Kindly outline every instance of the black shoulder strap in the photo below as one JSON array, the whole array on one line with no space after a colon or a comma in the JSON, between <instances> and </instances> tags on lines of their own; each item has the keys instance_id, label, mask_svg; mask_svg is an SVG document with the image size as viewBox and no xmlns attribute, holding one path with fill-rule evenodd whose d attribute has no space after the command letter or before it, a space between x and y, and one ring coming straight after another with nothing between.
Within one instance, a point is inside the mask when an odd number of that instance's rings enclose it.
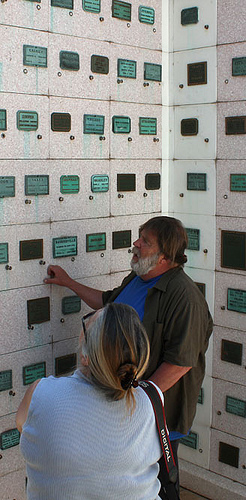
<instances>
[{"instance_id":1,"label":"black shoulder strap","mask_svg":"<svg viewBox=\"0 0 246 500\"><path fill-rule=\"evenodd\" d=\"M172 449L168 434L165 415L164 406L157 390L153 384L149 381L138 381L139 385L146 393L149 397L151 401L154 411L158 430L162 449L167 471L167 475L170 481L164 486L168 495L169 500L179 500L177 492L174 485L177 480L177 476L178 474L177 469L173 455Z\"/></svg>"}]
</instances>

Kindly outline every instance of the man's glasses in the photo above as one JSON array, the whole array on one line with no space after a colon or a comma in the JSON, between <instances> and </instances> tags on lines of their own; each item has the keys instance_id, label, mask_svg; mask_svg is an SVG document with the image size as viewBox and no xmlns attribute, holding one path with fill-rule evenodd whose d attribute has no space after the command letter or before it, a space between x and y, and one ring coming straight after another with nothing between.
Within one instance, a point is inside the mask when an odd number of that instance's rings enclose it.
<instances>
[{"instance_id":1,"label":"man's glasses","mask_svg":"<svg viewBox=\"0 0 246 500\"><path fill-rule=\"evenodd\" d=\"M88 313L82 317L82 326L85 339L86 343L87 341L87 332L85 322L89 317L93 316L96 312L97 311L92 311Z\"/></svg>"}]
</instances>

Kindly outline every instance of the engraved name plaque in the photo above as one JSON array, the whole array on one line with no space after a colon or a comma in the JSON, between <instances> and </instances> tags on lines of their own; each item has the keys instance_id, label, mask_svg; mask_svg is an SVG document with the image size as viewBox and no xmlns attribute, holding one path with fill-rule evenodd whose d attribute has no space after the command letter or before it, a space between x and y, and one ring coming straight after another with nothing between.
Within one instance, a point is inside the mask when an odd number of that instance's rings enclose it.
<instances>
[{"instance_id":1,"label":"engraved name plaque","mask_svg":"<svg viewBox=\"0 0 246 500\"><path fill-rule=\"evenodd\" d=\"M131 247L131 230L128 230L124 231L116 231L112 233L112 248L115 249L126 248Z\"/></svg>"},{"instance_id":2,"label":"engraved name plaque","mask_svg":"<svg viewBox=\"0 0 246 500\"><path fill-rule=\"evenodd\" d=\"M246 418L246 401L231 397L227 395L226 398L226 412L245 418Z\"/></svg>"},{"instance_id":3,"label":"engraved name plaque","mask_svg":"<svg viewBox=\"0 0 246 500\"><path fill-rule=\"evenodd\" d=\"M86 134L100 134L98 135L104 134L104 125L105 117L102 115L91 115L85 114L83 118L83 133Z\"/></svg>"},{"instance_id":4,"label":"engraved name plaque","mask_svg":"<svg viewBox=\"0 0 246 500\"><path fill-rule=\"evenodd\" d=\"M101 251L106 250L106 233L96 233L92 234L87 234L86 237L86 252L88 252Z\"/></svg>"},{"instance_id":5,"label":"engraved name plaque","mask_svg":"<svg viewBox=\"0 0 246 500\"><path fill-rule=\"evenodd\" d=\"M72 10L73 8L73 1L75 0L51 0L51 6L63 8L66 8Z\"/></svg>"},{"instance_id":6,"label":"engraved name plaque","mask_svg":"<svg viewBox=\"0 0 246 500\"><path fill-rule=\"evenodd\" d=\"M29 45L23 45L23 65L29 66L42 67L47 67L47 49L46 47L42 47Z\"/></svg>"},{"instance_id":7,"label":"engraved name plaque","mask_svg":"<svg viewBox=\"0 0 246 500\"><path fill-rule=\"evenodd\" d=\"M180 439L180 443L181 443L186 446L193 449L197 449L198 447L198 434L194 432L190 432L189 435L185 436Z\"/></svg>"},{"instance_id":8,"label":"engraved name plaque","mask_svg":"<svg viewBox=\"0 0 246 500\"><path fill-rule=\"evenodd\" d=\"M16 112L17 120L17 126L18 130L25 131L34 131L38 129L38 113L34 111L24 111L20 110Z\"/></svg>"},{"instance_id":9,"label":"engraved name plaque","mask_svg":"<svg viewBox=\"0 0 246 500\"><path fill-rule=\"evenodd\" d=\"M20 241L19 244L20 257L20 261L38 259L43 258L43 239L37 239L35 240L28 240Z\"/></svg>"},{"instance_id":10,"label":"engraved name plaque","mask_svg":"<svg viewBox=\"0 0 246 500\"><path fill-rule=\"evenodd\" d=\"M196 136L198 133L198 123L199 125L198 119L194 118L189 118L191 119L185 119L181 120L181 135L184 136Z\"/></svg>"},{"instance_id":11,"label":"engraved name plaque","mask_svg":"<svg viewBox=\"0 0 246 500\"><path fill-rule=\"evenodd\" d=\"M235 192L245 192L246 190L246 174L242 174L230 174L230 191Z\"/></svg>"},{"instance_id":12,"label":"engraved name plaque","mask_svg":"<svg viewBox=\"0 0 246 500\"><path fill-rule=\"evenodd\" d=\"M145 175L145 189L148 190L156 190L160 189L160 183L161 177L159 173L149 173Z\"/></svg>"},{"instance_id":13,"label":"engraved name plaque","mask_svg":"<svg viewBox=\"0 0 246 500\"><path fill-rule=\"evenodd\" d=\"M79 58L79 54L75 52L65 51L60 51L59 57L60 59L60 68L65 70L78 71L80 68Z\"/></svg>"},{"instance_id":14,"label":"engraved name plaque","mask_svg":"<svg viewBox=\"0 0 246 500\"><path fill-rule=\"evenodd\" d=\"M26 175L25 178L25 195L27 196L31 196L31 195L35 196L40 195L48 195L49 193L49 176L47 175Z\"/></svg>"},{"instance_id":15,"label":"engraved name plaque","mask_svg":"<svg viewBox=\"0 0 246 500\"><path fill-rule=\"evenodd\" d=\"M157 133L157 118L141 117L139 119L139 134L142 135L156 135Z\"/></svg>"},{"instance_id":16,"label":"engraved name plaque","mask_svg":"<svg viewBox=\"0 0 246 500\"><path fill-rule=\"evenodd\" d=\"M95 193L104 192L108 192L109 188L109 176L107 175L92 175L91 178L91 191Z\"/></svg>"},{"instance_id":17,"label":"engraved name plaque","mask_svg":"<svg viewBox=\"0 0 246 500\"><path fill-rule=\"evenodd\" d=\"M133 60L118 59L117 64L117 76L123 78L129 78L136 79L137 67L137 62Z\"/></svg>"},{"instance_id":18,"label":"engraved name plaque","mask_svg":"<svg viewBox=\"0 0 246 500\"><path fill-rule=\"evenodd\" d=\"M81 308L81 301L80 297L76 296L67 296L62 298L62 314L66 315L80 312Z\"/></svg>"},{"instance_id":19,"label":"engraved name plaque","mask_svg":"<svg viewBox=\"0 0 246 500\"><path fill-rule=\"evenodd\" d=\"M235 342L223 339L222 338L221 347L221 360L238 365L242 365L242 344Z\"/></svg>"},{"instance_id":20,"label":"engraved name plaque","mask_svg":"<svg viewBox=\"0 0 246 500\"><path fill-rule=\"evenodd\" d=\"M207 189L207 174L205 173L187 173L187 190L204 191L208 190Z\"/></svg>"},{"instance_id":21,"label":"engraved name plaque","mask_svg":"<svg viewBox=\"0 0 246 500\"><path fill-rule=\"evenodd\" d=\"M52 131L63 132L69 132L71 129L71 115L68 113L59 113L55 112L51 114L51 127Z\"/></svg>"},{"instance_id":22,"label":"engraved name plaque","mask_svg":"<svg viewBox=\"0 0 246 500\"><path fill-rule=\"evenodd\" d=\"M12 370L5 370L0 372L0 392L11 389L12 387Z\"/></svg>"},{"instance_id":23,"label":"engraved name plaque","mask_svg":"<svg viewBox=\"0 0 246 500\"><path fill-rule=\"evenodd\" d=\"M73 256L77 255L77 236L70 236L72 237L67 237L53 238L52 246L53 250L53 258L59 258L64 257Z\"/></svg>"},{"instance_id":24,"label":"engraved name plaque","mask_svg":"<svg viewBox=\"0 0 246 500\"><path fill-rule=\"evenodd\" d=\"M191 8L187 8L182 10L181 13L181 25L186 26L192 24L197 24L199 20L198 17L198 7L193 7Z\"/></svg>"},{"instance_id":25,"label":"engraved name plaque","mask_svg":"<svg viewBox=\"0 0 246 500\"><path fill-rule=\"evenodd\" d=\"M131 21L131 9L132 5L130 3L124 2L120 0L113 0L112 3L112 17L127 21Z\"/></svg>"},{"instance_id":26,"label":"engraved name plaque","mask_svg":"<svg viewBox=\"0 0 246 500\"><path fill-rule=\"evenodd\" d=\"M219 461L233 467L238 468L239 466L239 448L233 446L223 442L219 442Z\"/></svg>"},{"instance_id":27,"label":"engraved name plaque","mask_svg":"<svg viewBox=\"0 0 246 500\"><path fill-rule=\"evenodd\" d=\"M162 78L162 67L161 65L144 62L144 80L154 81L161 82Z\"/></svg>"},{"instance_id":28,"label":"engraved name plaque","mask_svg":"<svg viewBox=\"0 0 246 500\"><path fill-rule=\"evenodd\" d=\"M18 445L20 440L20 434L17 428L13 428L15 429L11 429L0 434L0 448L1 450L5 450L13 447Z\"/></svg>"},{"instance_id":29,"label":"engraved name plaque","mask_svg":"<svg viewBox=\"0 0 246 500\"><path fill-rule=\"evenodd\" d=\"M7 130L7 114L6 109L0 109L0 130L4 131Z\"/></svg>"},{"instance_id":30,"label":"engraved name plaque","mask_svg":"<svg viewBox=\"0 0 246 500\"><path fill-rule=\"evenodd\" d=\"M42 362L38 363L23 367L23 385L27 385L31 384L38 379L42 378L46 376L46 362Z\"/></svg>"},{"instance_id":31,"label":"engraved name plaque","mask_svg":"<svg viewBox=\"0 0 246 500\"><path fill-rule=\"evenodd\" d=\"M113 116L112 119L112 129L113 133L120 134L126 134L130 133L131 129L131 121L130 117L126 116Z\"/></svg>"},{"instance_id":32,"label":"engraved name plaque","mask_svg":"<svg viewBox=\"0 0 246 500\"><path fill-rule=\"evenodd\" d=\"M152 8L143 6L139 6L138 17L140 22L143 23L153 25L155 21L155 10Z\"/></svg>"},{"instance_id":33,"label":"engraved name plaque","mask_svg":"<svg viewBox=\"0 0 246 500\"><path fill-rule=\"evenodd\" d=\"M187 65L187 74L188 86L197 85L207 84L207 62L205 61L206 62L202 62L192 63Z\"/></svg>"},{"instance_id":34,"label":"engraved name plaque","mask_svg":"<svg viewBox=\"0 0 246 500\"><path fill-rule=\"evenodd\" d=\"M241 232L227 231L221 231L221 267L225 267L229 268L246 270L246 233Z\"/></svg>"},{"instance_id":35,"label":"engraved name plaque","mask_svg":"<svg viewBox=\"0 0 246 500\"><path fill-rule=\"evenodd\" d=\"M226 117L225 119L225 123L226 135L237 135L246 134L246 116L235 116L231 117Z\"/></svg>"},{"instance_id":36,"label":"engraved name plaque","mask_svg":"<svg viewBox=\"0 0 246 500\"><path fill-rule=\"evenodd\" d=\"M91 58L91 71L95 73L104 74L108 74L109 72L109 58L104 56L96 55L92 55Z\"/></svg>"},{"instance_id":37,"label":"engraved name plaque","mask_svg":"<svg viewBox=\"0 0 246 500\"><path fill-rule=\"evenodd\" d=\"M43 297L41 298L29 300L27 302L27 307L28 325L37 324L38 324L49 321L50 319L50 298L48 297Z\"/></svg>"},{"instance_id":38,"label":"engraved name plaque","mask_svg":"<svg viewBox=\"0 0 246 500\"><path fill-rule=\"evenodd\" d=\"M246 290L244 290L228 288L227 299L227 308L228 310L246 314Z\"/></svg>"},{"instance_id":39,"label":"engraved name plaque","mask_svg":"<svg viewBox=\"0 0 246 500\"><path fill-rule=\"evenodd\" d=\"M232 61L232 76L245 76L246 74L246 57L239 57L237 58L233 58Z\"/></svg>"},{"instance_id":40,"label":"engraved name plaque","mask_svg":"<svg viewBox=\"0 0 246 500\"><path fill-rule=\"evenodd\" d=\"M11 197L15 197L15 177L11 176L0 176L0 198Z\"/></svg>"},{"instance_id":41,"label":"engraved name plaque","mask_svg":"<svg viewBox=\"0 0 246 500\"><path fill-rule=\"evenodd\" d=\"M200 229L186 228L186 230L188 238L188 243L187 248L188 250L192 250L199 251L200 249Z\"/></svg>"},{"instance_id":42,"label":"engraved name plaque","mask_svg":"<svg viewBox=\"0 0 246 500\"><path fill-rule=\"evenodd\" d=\"M84 11L95 13L99 13L101 9L101 0L82 0L82 7Z\"/></svg>"},{"instance_id":43,"label":"engraved name plaque","mask_svg":"<svg viewBox=\"0 0 246 500\"><path fill-rule=\"evenodd\" d=\"M80 188L80 181L79 176L75 175L64 175L60 177L60 192L63 194L75 194L79 192Z\"/></svg>"},{"instance_id":44,"label":"engraved name plaque","mask_svg":"<svg viewBox=\"0 0 246 500\"><path fill-rule=\"evenodd\" d=\"M200 391L198 398L198 399L197 403L200 404L204 404L204 388L201 388Z\"/></svg>"},{"instance_id":45,"label":"engraved name plaque","mask_svg":"<svg viewBox=\"0 0 246 500\"><path fill-rule=\"evenodd\" d=\"M74 354L70 354L56 358L55 361L55 375L57 376L65 374L71 372L75 370L77 365L77 357L76 353L72 353Z\"/></svg>"},{"instance_id":46,"label":"engraved name plaque","mask_svg":"<svg viewBox=\"0 0 246 500\"><path fill-rule=\"evenodd\" d=\"M136 189L136 175L134 174L117 174L117 191L135 191Z\"/></svg>"},{"instance_id":47,"label":"engraved name plaque","mask_svg":"<svg viewBox=\"0 0 246 500\"><path fill-rule=\"evenodd\" d=\"M0 243L0 264L8 263L8 243Z\"/></svg>"}]
</instances>

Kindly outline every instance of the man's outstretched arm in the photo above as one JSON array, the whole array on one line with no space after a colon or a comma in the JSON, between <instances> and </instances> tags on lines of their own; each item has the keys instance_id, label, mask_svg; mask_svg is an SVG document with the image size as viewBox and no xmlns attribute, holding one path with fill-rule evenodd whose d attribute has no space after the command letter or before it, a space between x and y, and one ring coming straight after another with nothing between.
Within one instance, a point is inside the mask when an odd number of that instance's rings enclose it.
<instances>
[{"instance_id":1,"label":"man's outstretched arm","mask_svg":"<svg viewBox=\"0 0 246 500\"><path fill-rule=\"evenodd\" d=\"M186 367L175 365L165 362L163 362L151 376L150 380L154 382L161 390L163 392L167 391L170 388L193 367Z\"/></svg>"}]
</instances>

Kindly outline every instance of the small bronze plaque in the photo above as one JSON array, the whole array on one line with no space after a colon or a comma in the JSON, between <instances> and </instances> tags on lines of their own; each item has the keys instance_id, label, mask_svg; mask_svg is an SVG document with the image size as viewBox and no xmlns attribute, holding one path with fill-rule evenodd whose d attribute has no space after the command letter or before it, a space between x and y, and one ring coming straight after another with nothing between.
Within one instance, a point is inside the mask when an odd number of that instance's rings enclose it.
<instances>
[{"instance_id":1,"label":"small bronze plaque","mask_svg":"<svg viewBox=\"0 0 246 500\"><path fill-rule=\"evenodd\" d=\"M67 296L62 298L62 314L66 315L69 314L76 313L80 312L81 308L81 298L76 295L74 296Z\"/></svg>"},{"instance_id":2,"label":"small bronze plaque","mask_svg":"<svg viewBox=\"0 0 246 500\"><path fill-rule=\"evenodd\" d=\"M204 283L195 282L195 283L201 292L204 296L205 298L206 296L206 284Z\"/></svg>"},{"instance_id":3,"label":"small bronze plaque","mask_svg":"<svg viewBox=\"0 0 246 500\"><path fill-rule=\"evenodd\" d=\"M233 192L245 192L246 190L246 174L242 174L230 174L230 190Z\"/></svg>"},{"instance_id":4,"label":"small bronze plaque","mask_svg":"<svg viewBox=\"0 0 246 500\"><path fill-rule=\"evenodd\" d=\"M233 446L227 443L221 442L219 442L219 462L221 462L233 467L238 468L239 466L239 448Z\"/></svg>"},{"instance_id":5,"label":"small bronze plaque","mask_svg":"<svg viewBox=\"0 0 246 500\"><path fill-rule=\"evenodd\" d=\"M148 190L156 190L160 189L160 185L161 177L159 173L149 173L145 175L145 189Z\"/></svg>"},{"instance_id":6,"label":"small bronze plaque","mask_svg":"<svg viewBox=\"0 0 246 500\"><path fill-rule=\"evenodd\" d=\"M109 58L104 56L96 55L92 55L91 58L91 71L95 73L104 74L108 74L109 72Z\"/></svg>"},{"instance_id":7,"label":"small bronze plaque","mask_svg":"<svg viewBox=\"0 0 246 500\"><path fill-rule=\"evenodd\" d=\"M9 259L8 261L8 243L0 243L0 264L8 263Z\"/></svg>"},{"instance_id":8,"label":"small bronze plaque","mask_svg":"<svg viewBox=\"0 0 246 500\"><path fill-rule=\"evenodd\" d=\"M244 290L228 288L227 303L227 308L228 310L237 312L245 314L246 312L246 290Z\"/></svg>"},{"instance_id":9,"label":"small bronze plaque","mask_svg":"<svg viewBox=\"0 0 246 500\"><path fill-rule=\"evenodd\" d=\"M153 8L144 6L139 6L138 15L139 21L142 23L153 25L155 21L155 11Z\"/></svg>"},{"instance_id":10,"label":"small bronze plaque","mask_svg":"<svg viewBox=\"0 0 246 500\"><path fill-rule=\"evenodd\" d=\"M109 188L109 176L107 175L92 175L91 178L91 191L96 193L103 192L108 192Z\"/></svg>"},{"instance_id":11,"label":"small bronze plaque","mask_svg":"<svg viewBox=\"0 0 246 500\"><path fill-rule=\"evenodd\" d=\"M242 344L235 342L223 339L222 338L221 347L221 360L238 365L242 366L242 348L243 348Z\"/></svg>"},{"instance_id":12,"label":"small bronze plaque","mask_svg":"<svg viewBox=\"0 0 246 500\"><path fill-rule=\"evenodd\" d=\"M126 116L113 116L112 119L112 129L113 133L122 134L129 134L131 131L131 121L130 117Z\"/></svg>"},{"instance_id":13,"label":"small bronze plaque","mask_svg":"<svg viewBox=\"0 0 246 500\"><path fill-rule=\"evenodd\" d=\"M106 250L106 233L95 233L91 234L87 234L86 237L86 252L88 252L101 251Z\"/></svg>"},{"instance_id":14,"label":"small bronze plaque","mask_svg":"<svg viewBox=\"0 0 246 500\"><path fill-rule=\"evenodd\" d=\"M11 176L0 176L0 198L11 197L15 197L15 177Z\"/></svg>"},{"instance_id":15,"label":"small bronze plaque","mask_svg":"<svg viewBox=\"0 0 246 500\"><path fill-rule=\"evenodd\" d=\"M136 191L136 174L117 174L117 191L121 191L119 192L126 191Z\"/></svg>"},{"instance_id":16,"label":"small bronze plaque","mask_svg":"<svg viewBox=\"0 0 246 500\"><path fill-rule=\"evenodd\" d=\"M112 0L112 17L127 21L131 21L131 9L132 5L130 3L124 2L120 0Z\"/></svg>"},{"instance_id":17,"label":"small bronze plaque","mask_svg":"<svg viewBox=\"0 0 246 500\"><path fill-rule=\"evenodd\" d=\"M101 9L101 0L82 0L82 7L84 11L89 12L96 13L100 13Z\"/></svg>"},{"instance_id":18,"label":"small bronze plaque","mask_svg":"<svg viewBox=\"0 0 246 500\"><path fill-rule=\"evenodd\" d=\"M187 190L204 191L208 190L207 189L207 174L205 173L187 173Z\"/></svg>"},{"instance_id":19,"label":"small bronze plaque","mask_svg":"<svg viewBox=\"0 0 246 500\"><path fill-rule=\"evenodd\" d=\"M53 258L59 258L64 257L73 256L77 255L77 236L70 236L72 237L67 237L53 238Z\"/></svg>"},{"instance_id":20,"label":"small bronze plaque","mask_svg":"<svg viewBox=\"0 0 246 500\"><path fill-rule=\"evenodd\" d=\"M180 443L181 443L186 446L193 449L197 449L198 447L198 434L194 432L190 432L187 436L185 436L180 439Z\"/></svg>"},{"instance_id":21,"label":"small bronze plaque","mask_svg":"<svg viewBox=\"0 0 246 500\"><path fill-rule=\"evenodd\" d=\"M156 135L157 133L157 119L155 118L143 117L139 117L139 134L142 135Z\"/></svg>"},{"instance_id":22,"label":"small bronze plaque","mask_svg":"<svg viewBox=\"0 0 246 500\"><path fill-rule=\"evenodd\" d=\"M50 298L48 297L43 297L41 298L29 300L27 302L28 325L39 324L45 322L50 321Z\"/></svg>"},{"instance_id":23,"label":"small bronze plaque","mask_svg":"<svg viewBox=\"0 0 246 500\"><path fill-rule=\"evenodd\" d=\"M42 259L43 257L43 239L38 239L34 240L28 240L20 241L19 244L20 257L20 261L38 259Z\"/></svg>"},{"instance_id":24,"label":"small bronze plaque","mask_svg":"<svg viewBox=\"0 0 246 500\"><path fill-rule=\"evenodd\" d=\"M186 26L192 24L197 24L199 20L198 17L198 7L193 7L191 8L187 8L182 10L181 13L181 25Z\"/></svg>"},{"instance_id":25,"label":"small bronze plaque","mask_svg":"<svg viewBox=\"0 0 246 500\"><path fill-rule=\"evenodd\" d=\"M72 10L73 8L73 0L51 0L51 6L63 8L66 8Z\"/></svg>"},{"instance_id":26,"label":"small bronze plaque","mask_svg":"<svg viewBox=\"0 0 246 500\"><path fill-rule=\"evenodd\" d=\"M144 62L144 80L154 81L161 82L162 78L162 67L161 65Z\"/></svg>"},{"instance_id":27,"label":"small bronze plaque","mask_svg":"<svg viewBox=\"0 0 246 500\"><path fill-rule=\"evenodd\" d=\"M205 61L206 62L202 62L192 63L187 65L187 76L188 86L199 85L207 84L207 62Z\"/></svg>"},{"instance_id":28,"label":"small bronze plaque","mask_svg":"<svg viewBox=\"0 0 246 500\"><path fill-rule=\"evenodd\" d=\"M52 131L63 132L69 132L71 129L71 115L68 113L57 113L55 112L51 114L51 127Z\"/></svg>"},{"instance_id":29,"label":"small bronze plaque","mask_svg":"<svg viewBox=\"0 0 246 500\"><path fill-rule=\"evenodd\" d=\"M33 383L35 381L46 376L46 362L41 362L39 363L38 363L23 367L23 385L29 385Z\"/></svg>"},{"instance_id":30,"label":"small bronze plaque","mask_svg":"<svg viewBox=\"0 0 246 500\"><path fill-rule=\"evenodd\" d=\"M59 58L60 56L60 68L65 70L78 71L80 68L79 58L79 54L76 52L64 51L60 51Z\"/></svg>"},{"instance_id":31,"label":"small bronze plaque","mask_svg":"<svg viewBox=\"0 0 246 500\"><path fill-rule=\"evenodd\" d=\"M231 397L227 395L226 398L226 412L231 413L231 414L245 418L246 418L246 401Z\"/></svg>"},{"instance_id":32,"label":"small bronze plaque","mask_svg":"<svg viewBox=\"0 0 246 500\"><path fill-rule=\"evenodd\" d=\"M198 398L198 404L204 404L204 388L201 388L200 391Z\"/></svg>"},{"instance_id":33,"label":"small bronze plaque","mask_svg":"<svg viewBox=\"0 0 246 500\"><path fill-rule=\"evenodd\" d=\"M23 45L23 65L29 66L42 67L46 68L47 66L47 49L46 47L42 47L29 45Z\"/></svg>"},{"instance_id":34,"label":"small bronze plaque","mask_svg":"<svg viewBox=\"0 0 246 500\"><path fill-rule=\"evenodd\" d=\"M241 232L227 231L222 230L221 235L221 267L246 270L246 233Z\"/></svg>"},{"instance_id":35,"label":"small bronze plaque","mask_svg":"<svg viewBox=\"0 0 246 500\"><path fill-rule=\"evenodd\" d=\"M194 118L189 118L191 119L185 119L181 120L181 135L184 136L196 136L198 133L198 127L199 129L198 123L199 125L198 119Z\"/></svg>"},{"instance_id":36,"label":"small bronze plaque","mask_svg":"<svg viewBox=\"0 0 246 500\"><path fill-rule=\"evenodd\" d=\"M187 248L188 250L192 250L199 251L200 249L200 229L186 228L186 230L188 238L188 243Z\"/></svg>"},{"instance_id":37,"label":"small bronze plaque","mask_svg":"<svg viewBox=\"0 0 246 500\"><path fill-rule=\"evenodd\" d=\"M63 194L76 194L79 192L80 188L80 181L79 176L75 175L64 175L60 177L60 192Z\"/></svg>"},{"instance_id":38,"label":"small bronze plaque","mask_svg":"<svg viewBox=\"0 0 246 500\"><path fill-rule=\"evenodd\" d=\"M48 195L49 193L49 175L25 175L25 195L27 196Z\"/></svg>"},{"instance_id":39,"label":"small bronze plaque","mask_svg":"<svg viewBox=\"0 0 246 500\"><path fill-rule=\"evenodd\" d=\"M246 134L246 116L234 116L232 117L226 117L225 120L226 135L237 135Z\"/></svg>"},{"instance_id":40,"label":"small bronze plaque","mask_svg":"<svg viewBox=\"0 0 246 500\"><path fill-rule=\"evenodd\" d=\"M35 111L24 111L20 110L16 112L17 120L17 126L18 130L25 131L34 131L38 129L38 113Z\"/></svg>"},{"instance_id":41,"label":"small bronze plaque","mask_svg":"<svg viewBox=\"0 0 246 500\"><path fill-rule=\"evenodd\" d=\"M232 76L245 76L246 74L246 57L239 57L237 58L233 58L232 61Z\"/></svg>"},{"instance_id":42,"label":"small bronze plaque","mask_svg":"<svg viewBox=\"0 0 246 500\"><path fill-rule=\"evenodd\" d=\"M5 131L7 130L7 113L6 109L0 109L0 130Z\"/></svg>"},{"instance_id":43,"label":"small bronze plaque","mask_svg":"<svg viewBox=\"0 0 246 500\"><path fill-rule=\"evenodd\" d=\"M66 374L75 370L77 365L77 357L76 353L72 353L74 354L71 354L55 358L55 375L58 376Z\"/></svg>"},{"instance_id":44,"label":"small bronze plaque","mask_svg":"<svg viewBox=\"0 0 246 500\"><path fill-rule=\"evenodd\" d=\"M123 78L129 78L136 79L137 69L137 62L133 60L119 59L118 58L117 65L117 76Z\"/></svg>"},{"instance_id":45,"label":"small bronze plaque","mask_svg":"<svg viewBox=\"0 0 246 500\"><path fill-rule=\"evenodd\" d=\"M124 231L116 231L112 233L112 248L115 249L126 248L131 247L131 230L128 230Z\"/></svg>"},{"instance_id":46,"label":"small bronze plaque","mask_svg":"<svg viewBox=\"0 0 246 500\"><path fill-rule=\"evenodd\" d=\"M83 120L83 133L86 134L97 134L99 135L104 134L104 127L105 117L102 115L91 115L85 114Z\"/></svg>"},{"instance_id":47,"label":"small bronze plaque","mask_svg":"<svg viewBox=\"0 0 246 500\"><path fill-rule=\"evenodd\" d=\"M0 392L11 389L12 387L12 370L6 370L0 372Z\"/></svg>"},{"instance_id":48,"label":"small bronze plaque","mask_svg":"<svg viewBox=\"0 0 246 500\"><path fill-rule=\"evenodd\" d=\"M20 433L17 428L13 428L15 429L11 429L0 434L0 448L1 450L5 450L13 447L18 445L20 440Z\"/></svg>"}]
</instances>

